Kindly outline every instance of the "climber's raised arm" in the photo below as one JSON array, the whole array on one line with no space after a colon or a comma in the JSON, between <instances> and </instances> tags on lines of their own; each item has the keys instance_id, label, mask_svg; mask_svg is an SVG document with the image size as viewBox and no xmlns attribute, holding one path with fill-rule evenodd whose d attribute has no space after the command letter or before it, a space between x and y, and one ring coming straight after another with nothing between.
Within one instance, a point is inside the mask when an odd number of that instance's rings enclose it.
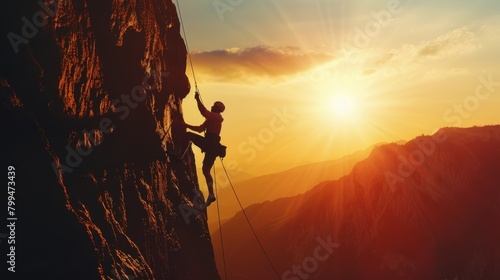
<instances>
[{"instance_id":1,"label":"climber's raised arm","mask_svg":"<svg viewBox=\"0 0 500 280\"><path fill-rule=\"evenodd\" d=\"M195 100L196 98L198 108L201 114L205 117L207 117L210 113L203 104L200 99L200 95L197 91L195 94Z\"/></svg>"}]
</instances>

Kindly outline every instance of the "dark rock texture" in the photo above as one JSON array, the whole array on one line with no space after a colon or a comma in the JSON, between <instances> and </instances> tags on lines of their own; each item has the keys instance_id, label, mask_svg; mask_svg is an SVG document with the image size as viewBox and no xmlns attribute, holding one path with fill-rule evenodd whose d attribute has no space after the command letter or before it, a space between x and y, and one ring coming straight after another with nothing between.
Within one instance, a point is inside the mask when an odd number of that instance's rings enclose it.
<instances>
[{"instance_id":1,"label":"dark rock texture","mask_svg":"<svg viewBox=\"0 0 500 280\"><path fill-rule=\"evenodd\" d=\"M186 48L182 38L176 8L170 0L119 1L113 0L9 1L1 4L1 68L2 168L12 165L16 168L16 214L18 218L16 230L16 279L219 279L207 226L206 213L182 214L180 205L193 206L199 186L192 153L188 151L184 162L169 161L164 150L179 147L183 130L171 125L174 119L182 119L181 101L191 89L186 74Z\"/></svg>"}]
</instances>

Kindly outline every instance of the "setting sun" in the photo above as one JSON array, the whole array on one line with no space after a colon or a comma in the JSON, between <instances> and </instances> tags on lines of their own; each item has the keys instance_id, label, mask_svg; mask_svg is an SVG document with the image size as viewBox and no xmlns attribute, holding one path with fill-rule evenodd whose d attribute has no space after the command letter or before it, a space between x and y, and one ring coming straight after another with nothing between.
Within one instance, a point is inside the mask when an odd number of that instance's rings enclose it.
<instances>
[{"instance_id":1,"label":"setting sun","mask_svg":"<svg viewBox=\"0 0 500 280\"><path fill-rule=\"evenodd\" d=\"M352 118L356 116L356 105L352 98L350 98L346 96L340 96L338 97L332 98L327 105L331 111L330 113L336 117L345 118Z\"/></svg>"},{"instance_id":2,"label":"setting sun","mask_svg":"<svg viewBox=\"0 0 500 280\"><path fill-rule=\"evenodd\" d=\"M321 104L322 109L324 117L329 121L342 122L351 122L357 120L360 116L359 104L353 96L345 94L338 94L340 95L335 95L324 101Z\"/></svg>"}]
</instances>

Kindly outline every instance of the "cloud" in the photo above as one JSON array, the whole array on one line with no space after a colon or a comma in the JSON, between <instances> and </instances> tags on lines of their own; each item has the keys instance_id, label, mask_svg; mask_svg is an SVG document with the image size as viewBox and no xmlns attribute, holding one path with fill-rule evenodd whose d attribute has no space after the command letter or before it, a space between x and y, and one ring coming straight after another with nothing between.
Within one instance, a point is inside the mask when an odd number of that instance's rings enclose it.
<instances>
[{"instance_id":1,"label":"cloud","mask_svg":"<svg viewBox=\"0 0 500 280\"><path fill-rule=\"evenodd\" d=\"M423 74L423 78L428 80L431 79L444 78L452 76L470 74L472 73L468 68L464 67L458 67L454 68L445 68L447 69L439 68L434 68L427 71Z\"/></svg>"},{"instance_id":2,"label":"cloud","mask_svg":"<svg viewBox=\"0 0 500 280\"><path fill-rule=\"evenodd\" d=\"M266 46L258 46L249 48L236 48L203 52L192 53L192 59L197 71L212 80L219 81L229 81L248 82L257 79L279 79L298 74L333 60L334 56L332 54L315 52L304 52L300 48L294 47L274 48Z\"/></svg>"},{"instance_id":3,"label":"cloud","mask_svg":"<svg viewBox=\"0 0 500 280\"><path fill-rule=\"evenodd\" d=\"M435 57L439 55L441 56L445 56L464 53L472 51L478 48L479 46L476 42L477 38L475 34L464 27L454 30L431 41L426 42L419 46L418 53L418 57L429 57L431 56Z\"/></svg>"},{"instance_id":4,"label":"cloud","mask_svg":"<svg viewBox=\"0 0 500 280\"><path fill-rule=\"evenodd\" d=\"M395 49L392 49L386 52L373 53L367 56L365 68L363 70L363 75L367 76L373 74L382 70L386 73L398 73L405 72L427 63L434 63L440 60L445 61L446 58L452 56L458 56L475 51L481 48L480 40L476 34L465 27L461 27L428 41L424 41L414 44L407 44Z\"/></svg>"}]
</instances>

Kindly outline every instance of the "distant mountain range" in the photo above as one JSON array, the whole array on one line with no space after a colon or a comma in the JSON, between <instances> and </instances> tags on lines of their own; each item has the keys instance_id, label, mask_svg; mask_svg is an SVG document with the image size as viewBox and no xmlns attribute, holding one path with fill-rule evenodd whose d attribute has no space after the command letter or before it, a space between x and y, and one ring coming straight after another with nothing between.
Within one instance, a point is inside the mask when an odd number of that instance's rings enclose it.
<instances>
[{"instance_id":1,"label":"distant mountain range","mask_svg":"<svg viewBox=\"0 0 500 280\"><path fill-rule=\"evenodd\" d=\"M439 280L450 279L500 279L500 125L468 128L445 128L430 136L420 136L405 144L388 144L375 148L367 158L355 165L350 174L339 179L320 183L306 193L253 205L245 210L281 280L314 279L406 279ZM226 260L229 279L277 279L240 212L234 217L222 225ZM220 238L217 231L212 238L219 270L223 279Z\"/></svg>"},{"instance_id":2,"label":"distant mountain range","mask_svg":"<svg viewBox=\"0 0 500 280\"><path fill-rule=\"evenodd\" d=\"M277 199L284 197L289 197L304 193L320 182L339 178L349 173L357 162L367 157L374 146L334 160L302 165L297 167L280 172L256 177L234 183L234 187L244 207L254 204ZM221 217L223 222L232 217L241 210L237 202L226 178L222 170L217 170L219 191L219 202ZM218 229L217 210L215 206L208 207L209 223L209 227L211 232Z\"/></svg>"}]
</instances>

